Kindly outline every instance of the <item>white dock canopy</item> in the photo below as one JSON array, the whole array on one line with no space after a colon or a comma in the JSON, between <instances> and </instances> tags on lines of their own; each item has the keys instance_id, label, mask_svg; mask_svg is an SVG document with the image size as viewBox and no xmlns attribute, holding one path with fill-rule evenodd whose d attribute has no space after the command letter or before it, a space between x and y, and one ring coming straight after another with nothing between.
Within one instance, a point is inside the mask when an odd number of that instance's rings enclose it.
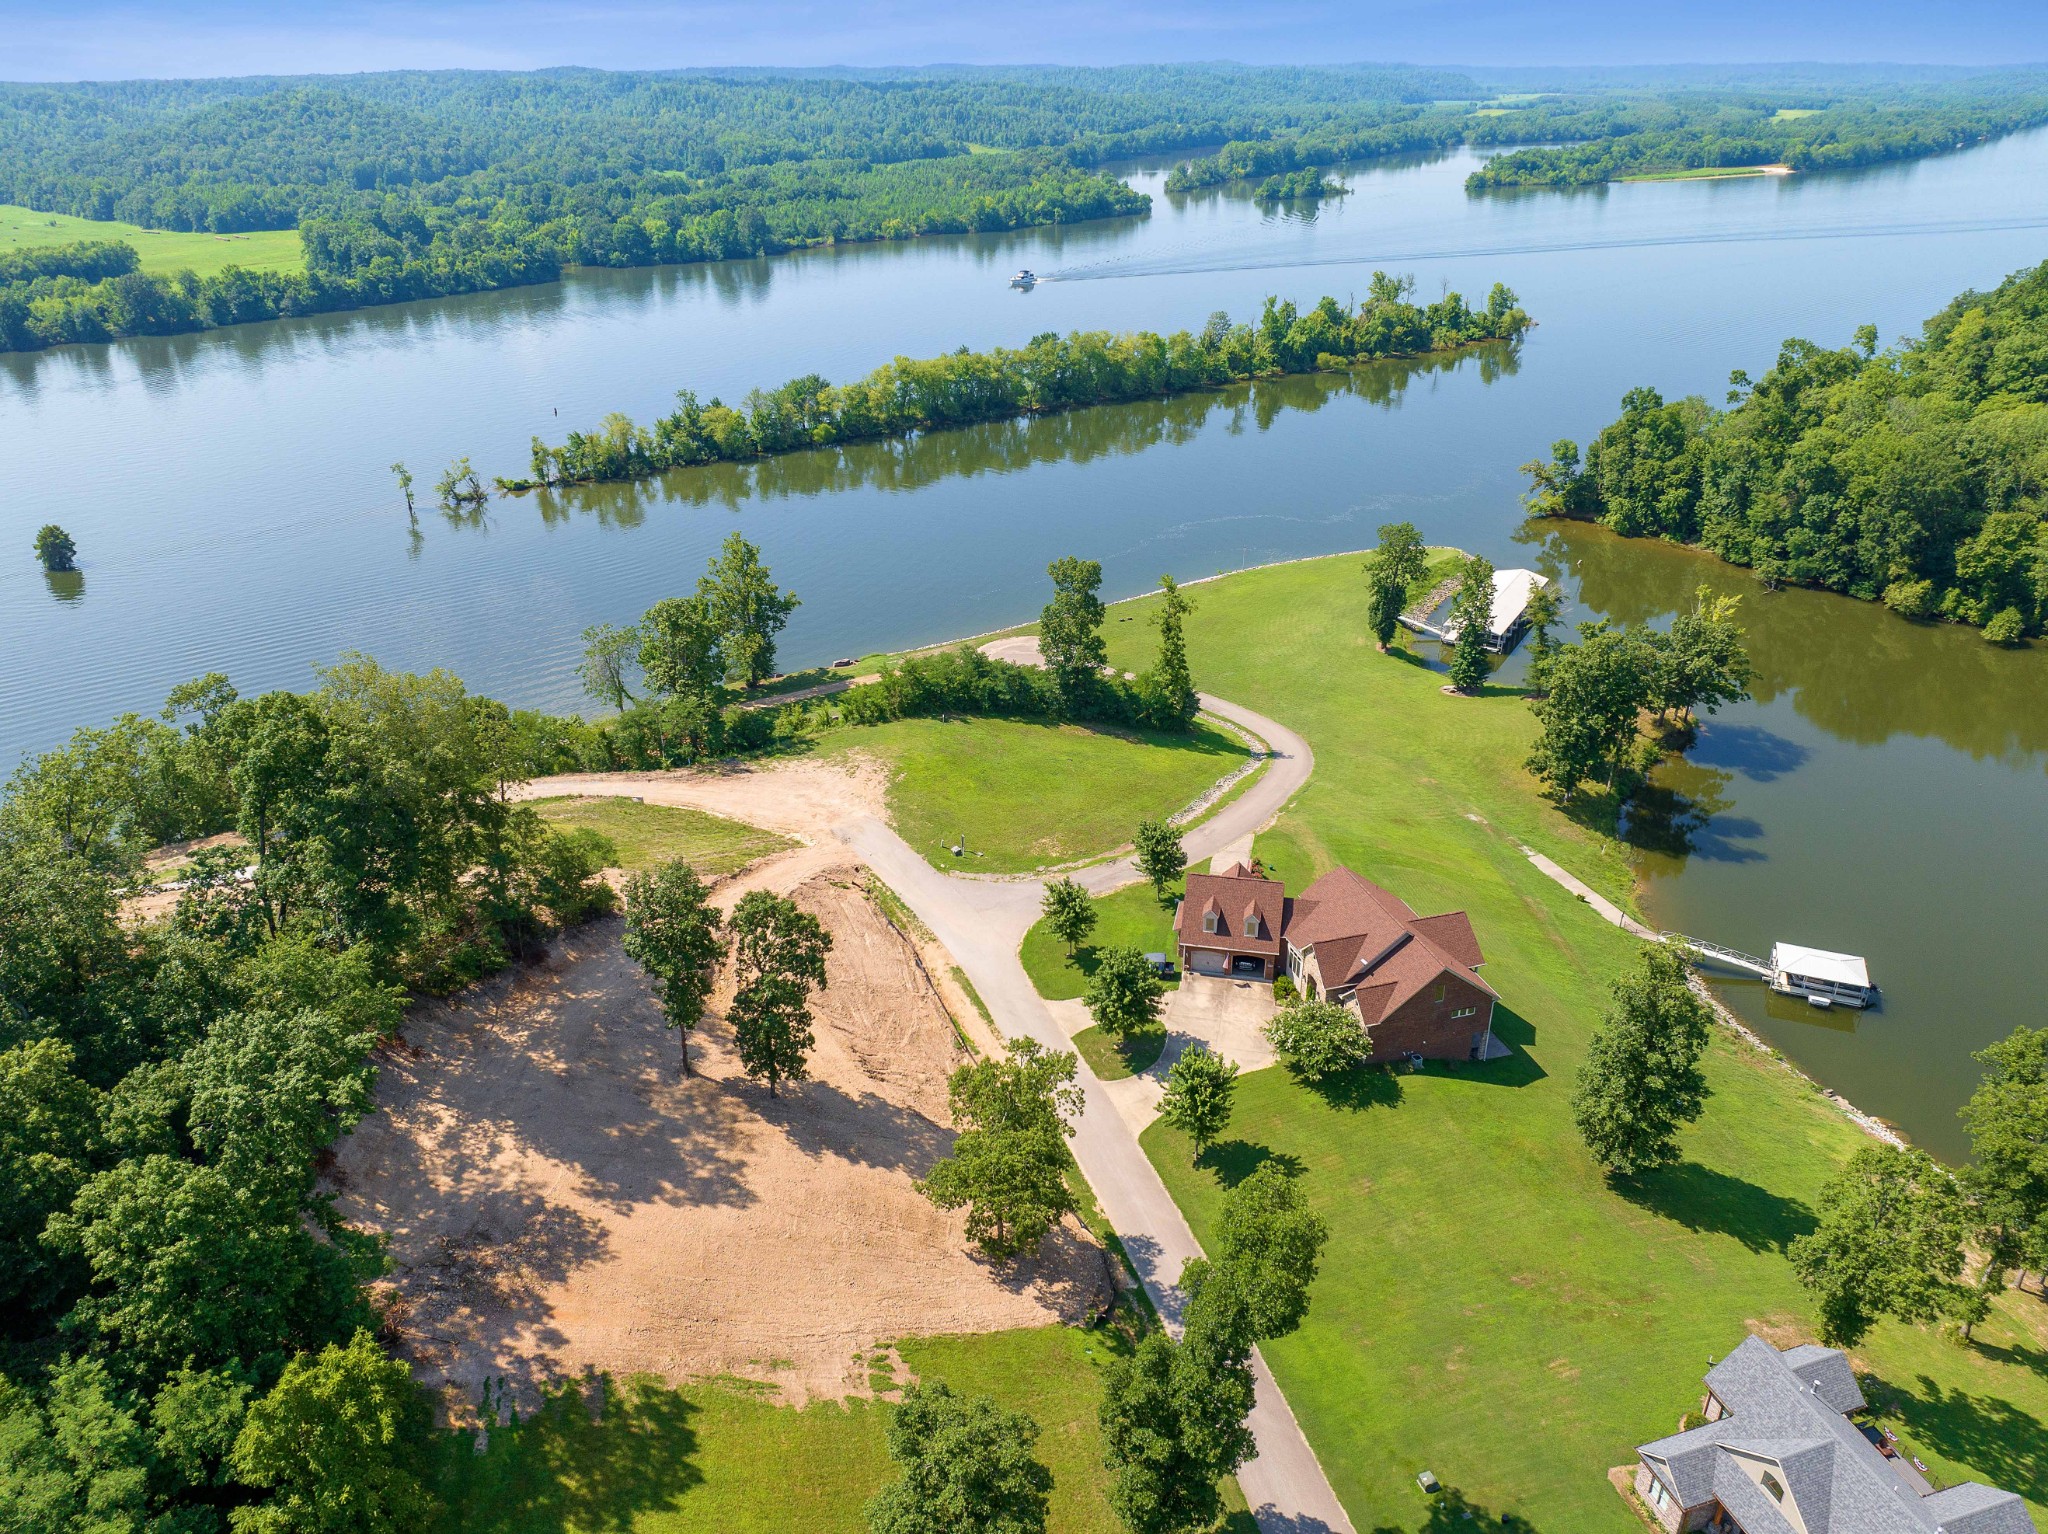
<instances>
[{"instance_id":1,"label":"white dock canopy","mask_svg":"<svg viewBox=\"0 0 2048 1534\"><path fill-rule=\"evenodd\" d=\"M1489 648L1497 652L1507 650L1521 628L1531 596L1536 589L1548 584L1547 578L1534 571L1518 568L1496 571L1492 578L1491 608L1489 618ZM1441 636L1445 642L1455 642L1459 630L1455 619L1447 618Z\"/></svg>"},{"instance_id":2,"label":"white dock canopy","mask_svg":"<svg viewBox=\"0 0 2048 1534\"><path fill-rule=\"evenodd\" d=\"M1868 991L1871 987L1866 961L1863 957L1843 954L1781 942L1774 945L1772 953L1773 968L1783 973L1811 980L1825 981L1838 986Z\"/></svg>"}]
</instances>

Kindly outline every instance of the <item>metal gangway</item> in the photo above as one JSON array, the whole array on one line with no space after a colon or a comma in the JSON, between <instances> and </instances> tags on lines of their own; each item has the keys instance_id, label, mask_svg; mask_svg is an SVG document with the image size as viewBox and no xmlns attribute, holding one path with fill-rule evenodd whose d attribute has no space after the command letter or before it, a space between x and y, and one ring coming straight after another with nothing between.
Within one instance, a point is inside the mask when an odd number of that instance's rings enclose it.
<instances>
[{"instance_id":1,"label":"metal gangway","mask_svg":"<svg viewBox=\"0 0 2048 1534\"><path fill-rule=\"evenodd\" d=\"M1734 968L1747 971L1767 980L1773 979L1776 973L1771 964L1763 958L1723 945L1706 941L1678 932L1664 932L1659 935L1662 941L1674 947L1690 951L1702 958Z\"/></svg>"}]
</instances>

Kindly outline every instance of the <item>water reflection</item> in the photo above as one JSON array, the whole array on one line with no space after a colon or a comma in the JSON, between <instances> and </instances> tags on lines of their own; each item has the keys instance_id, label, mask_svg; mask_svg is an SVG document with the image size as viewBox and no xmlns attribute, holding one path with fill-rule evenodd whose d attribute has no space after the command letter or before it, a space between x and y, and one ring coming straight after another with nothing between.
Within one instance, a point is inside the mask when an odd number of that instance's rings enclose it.
<instances>
[{"instance_id":1,"label":"water reflection","mask_svg":"<svg viewBox=\"0 0 2048 1534\"><path fill-rule=\"evenodd\" d=\"M65 571L44 571L45 584L51 595L61 602L77 602L82 600L84 595L84 571L74 569Z\"/></svg>"},{"instance_id":2,"label":"water reflection","mask_svg":"<svg viewBox=\"0 0 2048 1534\"><path fill-rule=\"evenodd\" d=\"M2048 761L2048 647L2010 651L1985 643L1978 631L1957 625L1910 623L1877 604L1804 589L1764 590L1749 574L1702 553L1644 540L1626 540L1585 525L1534 524L1527 535L1538 543L1546 572L1569 564L1582 605L1622 622L1662 622L1689 604L1698 585L1744 598L1741 613L1756 671L1754 692L1761 704L1789 694L1797 714L1840 740L1871 747L1899 736L1931 738L1975 757L2017 765Z\"/></svg>"},{"instance_id":3,"label":"water reflection","mask_svg":"<svg viewBox=\"0 0 2048 1534\"><path fill-rule=\"evenodd\" d=\"M1487 386L1518 371L1518 343L1492 343L1456 354L1373 363L1344 373L1301 375L1259 381L1218 391L1021 418L905 438L784 454L751 462L708 465L634 483L563 487L534 495L542 520L557 524L582 515L622 529L641 526L650 507L668 504L738 510L761 501L832 494L862 489L909 493L948 480L1017 472L1048 463L1082 464L1190 442L1205 430L1265 432L1286 412L1315 413L1337 400L1359 400L1382 409L1397 408L1414 382L1460 372L1475 374Z\"/></svg>"}]
</instances>

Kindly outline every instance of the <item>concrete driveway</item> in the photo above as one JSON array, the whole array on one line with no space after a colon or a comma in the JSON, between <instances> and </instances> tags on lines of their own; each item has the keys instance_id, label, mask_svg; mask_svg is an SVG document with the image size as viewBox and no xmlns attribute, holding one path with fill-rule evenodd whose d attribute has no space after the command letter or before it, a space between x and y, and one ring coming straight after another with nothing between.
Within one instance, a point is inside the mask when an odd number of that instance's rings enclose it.
<instances>
[{"instance_id":1,"label":"concrete driveway","mask_svg":"<svg viewBox=\"0 0 2048 1534\"><path fill-rule=\"evenodd\" d=\"M1187 1046L1198 1041L1247 1072L1275 1064L1276 1055L1261 1030L1278 1010L1270 983L1187 972L1177 990L1168 994L1164 1011L1167 1041L1158 1070L1164 1072Z\"/></svg>"}]
</instances>

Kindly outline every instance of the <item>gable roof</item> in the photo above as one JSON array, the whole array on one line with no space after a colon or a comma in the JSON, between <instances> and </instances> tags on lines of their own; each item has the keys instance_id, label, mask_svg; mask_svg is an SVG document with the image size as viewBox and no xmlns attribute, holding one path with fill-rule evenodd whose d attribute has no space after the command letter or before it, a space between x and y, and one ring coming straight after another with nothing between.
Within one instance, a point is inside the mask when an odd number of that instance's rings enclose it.
<instances>
[{"instance_id":1,"label":"gable roof","mask_svg":"<svg viewBox=\"0 0 2048 1534\"><path fill-rule=\"evenodd\" d=\"M1484 958L1468 918L1462 911L1421 918L1395 895L1346 867L1325 874L1289 904L1285 936L1298 950L1313 948L1326 991L1354 991L1361 1017L1369 1028L1449 970L1490 996L1496 994L1474 971Z\"/></svg>"},{"instance_id":2,"label":"gable roof","mask_svg":"<svg viewBox=\"0 0 2048 1534\"><path fill-rule=\"evenodd\" d=\"M1190 946L1267 956L1279 953L1287 903L1282 882L1259 875L1242 863L1221 874L1191 873L1186 876L1186 891L1175 918L1177 939ZM1213 909L1220 917L1218 932L1205 931L1204 914ZM1245 916L1256 915L1259 923L1256 937L1245 936Z\"/></svg>"},{"instance_id":3,"label":"gable roof","mask_svg":"<svg viewBox=\"0 0 2048 1534\"><path fill-rule=\"evenodd\" d=\"M1718 1421L1640 1446L1639 1453L1686 1508L1717 1499L1750 1534L1793 1534L1795 1527L1745 1468L1768 1465L1802 1518L1807 1534L2038 1534L2022 1500L2013 1494L1972 1482L1923 1499L1897 1475L1844 1413L1865 1404L1844 1356L1835 1350L1808 1345L1783 1352L1752 1335L1706 1375L1707 1383L1728 1413Z\"/></svg>"}]
</instances>

